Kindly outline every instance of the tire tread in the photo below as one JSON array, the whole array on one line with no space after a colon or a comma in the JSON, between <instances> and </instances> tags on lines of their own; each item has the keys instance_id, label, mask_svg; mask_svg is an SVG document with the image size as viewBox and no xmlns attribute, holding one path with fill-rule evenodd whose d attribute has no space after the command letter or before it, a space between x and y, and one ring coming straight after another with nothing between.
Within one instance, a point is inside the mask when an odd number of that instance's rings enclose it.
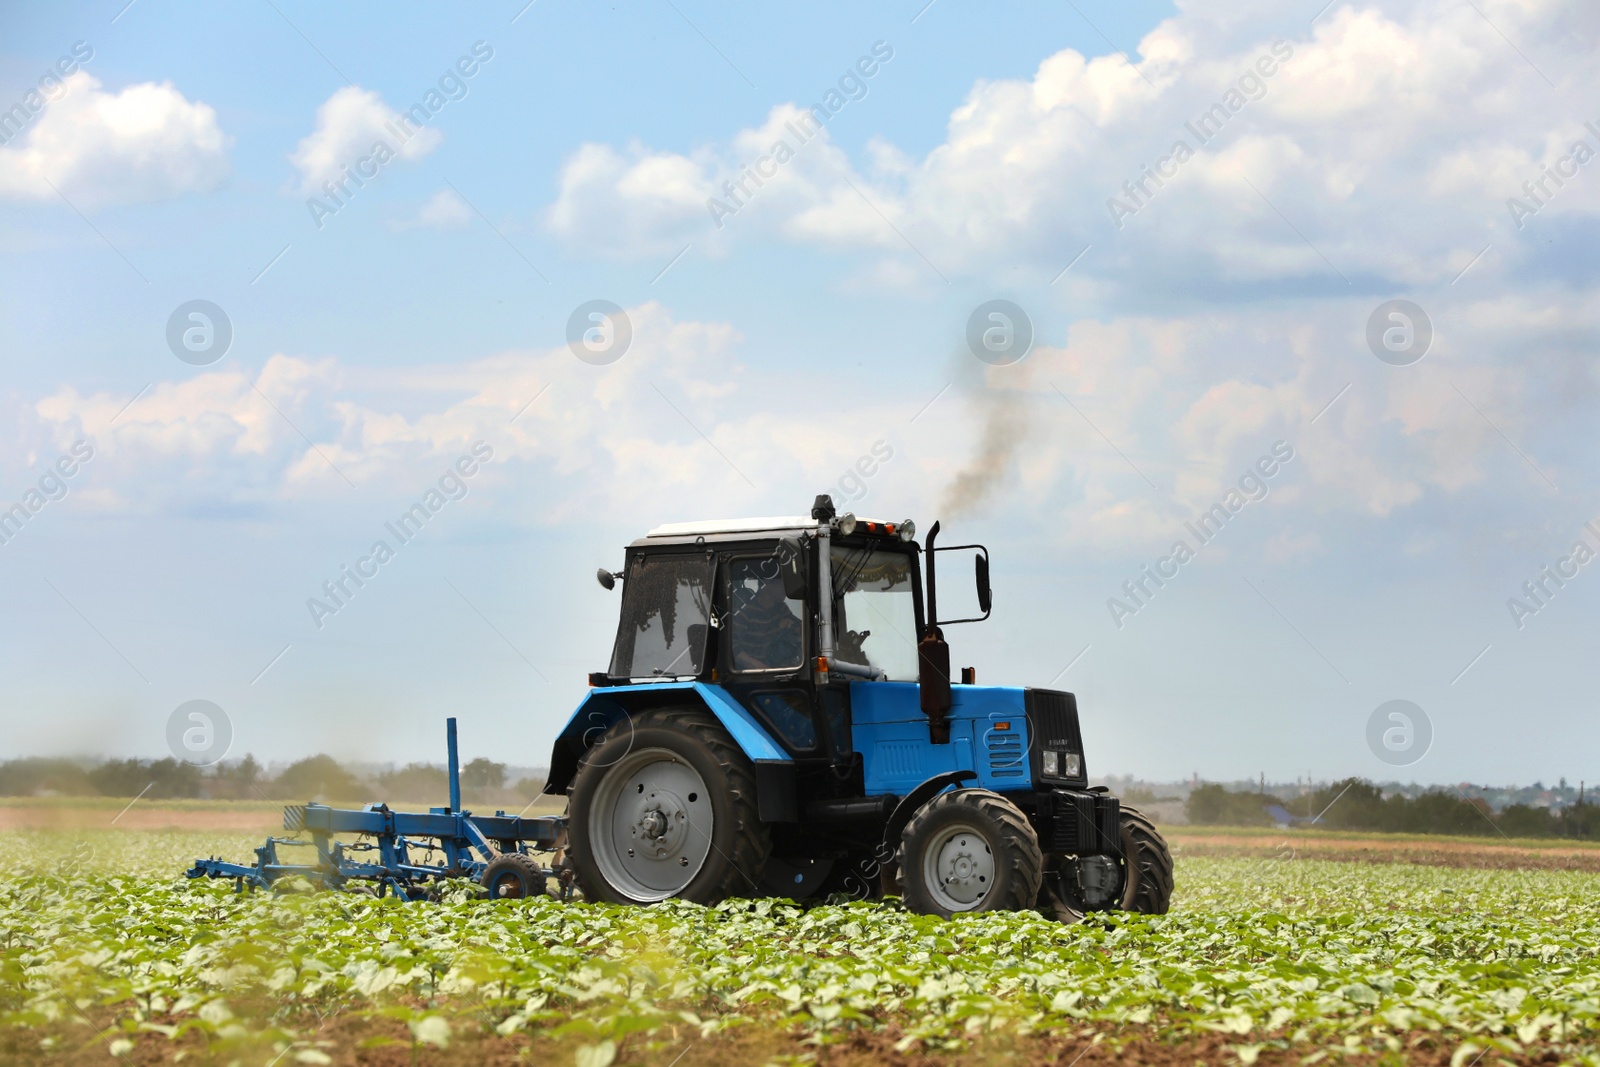
<instances>
[{"instance_id":1,"label":"tire tread","mask_svg":"<svg viewBox=\"0 0 1600 1067\"><path fill-rule=\"evenodd\" d=\"M731 896L761 896L761 876L772 847L770 828L758 818L757 790L753 766L722 725L713 715L697 709L680 707L652 709L612 727L607 736L585 754L574 777L574 789L589 767L589 757L617 731L663 726L688 734L710 750L729 784L730 806L735 814L733 849L728 856L729 872L722 885L716 887L711 895L716 901ZM576 880L586 899L591 901L608 899L583 877L580 865L576 865Z\"/></svg>"},{"instance_id":2,"label":"tire tread","mask_svg":"<svg viewBox=\"0 0 1600 1067\"><path fill-rule=\"evenodd\" d=\"M520 853L503 853L490 862L480 879L480 884L487 888L491 880L502 870L509 867L517 869L529 886L537 887L538 892L533 895L547 895L549 881L532 858Z\"/></svg>"},{"instance_id":3,"label":"tire tread","mask_svg":"<svg viewBox=\"0 0 1600 1067\"><path fill-rule=\"evenodd\" d=\"M1126 863L1138 876L1130 882L1121 902L1122 910L1158 915L1167 913L1174 887L1174 861L1164 838L1151 820L1137 809L1125 805L1120 808L1120 826Z\"/></svg>"},{"instance_id":4,"label":"tire tread","mask_svg":"<svg viewBox=\"0 0 1600 1067\"><path fill-rule=\"evenodd\" d=\"M906 894L907 865L905 861L909 843L922 834L926 823L946 808L970 805L999 824L1002 837L997 863L1003 862L1009 866L1008 898L982 910L1027 910L1035 907L1043 877L1043 858L1036 832L1026 817L1011 801L992 791L974 788L961 788L940 793L916 812L903 830L897 862L896 880L903 898Z\"/></svg>"}]
</instances>

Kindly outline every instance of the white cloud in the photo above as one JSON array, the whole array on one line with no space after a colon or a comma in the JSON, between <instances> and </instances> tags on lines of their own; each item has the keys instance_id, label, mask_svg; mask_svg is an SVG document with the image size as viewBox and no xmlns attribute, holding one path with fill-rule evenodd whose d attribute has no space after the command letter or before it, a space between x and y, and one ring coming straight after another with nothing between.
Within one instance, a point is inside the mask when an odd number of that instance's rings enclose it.
<instances>
[{"instance_id":1,"label":"white cloud","mask_svg":"<svg viewBox=\"0 0 1600 1067\"><path fill-rule=\"evenodd\" d=\"M182 507L187 497L245 505L347 493L346 478L362 489L400 486L481 437L502 459L537 469L541 493L517 519L541 525L576 516L680 515L684 500L712 500L726 514L784 512L837 479L876 438L888 441L896 456L872 491L903 514L930 514L956 498L951 489L962 476L1019 521L1036 520L1059 532L1060 544L1109 557L1168 544L1185 520L1215 502L1280 438L1297 454L1273 484L1270 508L1286 518L1259 527L1263 540L1285 520L1325 534L1331 520L1373 521L1433 499L1543 489L1501 437L1450 387L1453 382L1564 485L1590 458L1548 459L1528 412L1557 384L1441 351L1403 374L1365 355L1359 369L1328 363L1323 354L1345 342L1354 305L1252 314L1079 320L1060 346L1040 345L1020 364L971 374L913 423L927 396L828 391L811 404L780 367L758 373L741 366L741 335L727 323L683 321L654 303L630 308L635 341L623 359L605 368L582 363L564 346L426 367L362 367L276 354L254 375L230 364L153 388L106 430L128 397L63 388L33 406L30 447L45 456L81 434L91 436L119 495L79 504L115 510ZM1470 302L1451 312L1476 326L1475 347L1489 356L1519 347L1573 314L1536 303ZM1315 547L1299 532L1271 550L1284 560ZM780 392L790 401L773 411L765 400ZM1221 370L1220 352L1237 358L1236 370Z\"/></svg>"},{"instance_id":2,"label":"white cloud","mask_svg":"<svg viewBox=\"0 0 1600 1067\"><path fill-rule=\"evenodd\" d=\"M52 184L77 206L88 208L118 204L158 201L217 188L229 174L227 151L230 141L219 128L215 111L205 103L189 101L169 83L140 83L111 94L102 90L99 80L80 70L64 80L64 95L49 104L22 136L0 151L0 195L31 199L55 198Z\"/></svg>"},{"instance_id":3,"label":"white cloud","mask_svg":"<svg viewBox=\"0 0 1600 1067\"><path fill-rule=\"evenodd\" d=\"M307 195L324 195L324 182L339 182L358 161L376 154L415 162L432 152L442 140L442 133L430 127L419 128L385 103L377 92L349 86L337 90L318 108L315 129L301 141L289 158L300 174L300 190Z\"/></svg>"},{"instance_id":4,"label":"white cloud","mask_svg":"<svg viewBox=\"0 0 1600 1067\"><path fill-rule=\"evenodd\" d=\"M584 144L564 163L560 177L561 194L546 213L546 223L554 233L582 246L592 254L660 254L683 246L672 247L677 232L709 221L704 204L712 190L710 161L695 162L678 155L647 153L635 145L629 158L605 145Z\"/></svg>"},{"instance_id":5,"label":"white cloud","mask_svg":"<svg viewBox=\"0 0 1600 1067\"><path fill-rule=\"evenodd\" d=\"M392 228L399 230L422 228L447 229L466 226L472 218L472 210L459 196L449 189L441 189L424 203L413 218L399 221L393 224Z\"/></svg>"},{"instance_id":6,"label":"white cloud","mask_svg":"<svg viewBox=\"0 0 1600 1067\"><path fill-rule=\"evenodd\" d=\"M749 485L694 429L701 425L715 445L751 473L792 461L778 441L798 439L806 422L798 415L776 435L733 402L739 370L729 365L738 334L725 324L678 321L654 303L628 309L634 328L634 343L622 361L602 369L581 362L567 349L509 352L461 364L368 370L278 353L256 373L231 364L153 387L108 428L128 397L64 387L33 405L34 451L43 456L79 435L94 438L101 467L127 476L107 480L129 488L104 506L137 510L181 507L189 497L217 502L250 503L347 493L346 479L358 486L392 487L483 437L502 457L534 463L563 481L563 493L544 502L564 513L586 508L599 513L645 498L666 507L686 490L742 493Z\"/></svg>"},{"instance_id":7,"label":"white cloud","mask_svg":"<svg viewBox=\"0 0 1600 1067\"><path fill-rule=\"evenodd\" d=\"M1011 275L1020 261L1052 277L1072 250L1093 242L1100 252L1077 270L1140 284L1249 286L1299 276L1345 284L1335 272L1415 283L1448 279L1488 241L1515 239L1505 200L1584 133L1569 115L1550 112L1551 98L1583 99L1590 56L1570 29L1578 5L1549 0L1496 7L1495 24L1518 40L1538 43L1539 69L1557 83L1557 92L1469 5L1423 0L1388 10L1335 6L1297 37L1278 41L1260 28L1275 8L1262 3L1187 5L1144 38L1137 69L1118 55L1088 59L1069 48L1044 60L1031 78L979 81L950 116L945 139L919 160L881 142L853 161L823 135L749 198L749 210L715 228L704 203L783 135L782 120L804 111L790 104L774 108L764 123L688 154L584 144L568 161L547 219L558 233L611 254L653 256L697 237L712 241L772 238L876 250L930 276L896 230L948 275ZM1158 187L1144 175L1181 139L1197 154ZM1563 190L1560 210L1600 210L1600 181ZM1225 122L1203 143L1186 125L1216 103ZM1139 209L1118 228L1106 204L1115 196ZM871 98L854 105L856 121L873 121ZM862 271L859 277L897 278L897 271ZM1123 184L1143 181L1144 192L1126 193Z\"/></svg>"},{"instance_id":8,"label":"white cloud","mask_svg":"<svg viewBox=\"0 0 1600 1067\"><path fill-rule=\"evenodd\" d=\"M689 156L651 151L635 143L625 155L606 145L584 144L565 162L559 178L560 194L546 212L546 223L554 233L592 253L622 257L671 255L691 239L716 252L736 233L782 232L795 239L849 244L862 232L895 239L872 208L841 177L854 175L848 159L808 110L789 103L772 107L762 125L736 133L727 145L702 150ZM895 155L880 144L873 155L887 166L897 166ZM868 181L856 174L852 180L877 199Z\"/></svg>"}]
</instances>

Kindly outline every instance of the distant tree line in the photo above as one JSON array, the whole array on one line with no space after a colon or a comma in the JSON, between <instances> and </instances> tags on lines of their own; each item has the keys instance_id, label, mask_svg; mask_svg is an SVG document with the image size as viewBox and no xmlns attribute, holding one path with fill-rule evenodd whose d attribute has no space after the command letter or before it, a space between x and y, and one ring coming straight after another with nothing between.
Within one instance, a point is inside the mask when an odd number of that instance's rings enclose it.
<instances>
[{"instance_id":1,"label":"distant tree line","mask_svg":"<svg viewBox=\"0 0 1600 1067\"><path fill-rule=\"evenodd\" d=\"M1266 826L1278 821L1269 809L1279 807L1301 825L1314 818L1316 826L1334 829L1481 836L1600 838L1600 805L1586 803L1569 806L1558 812L1530 805L1512 805L1496 814L1483 799L1467 798L1450 789L1430 790L1413 799L1396 793L1386 797L1381 789L1367 780L1352 777L1288 799L1259 792L1231 791L1218 784L1204 784L1191 791L1185 807L1190 823L1205 825Z\"/></svg>"},{"instance_id":2,"label":"distant tree line","mask_svg":"<svg viewBox=\"0 0 1600 1067\"><path fill-rule=\"evenodd\" d=\"M0 796L37 796L42 795L171 798L314 800L368 803L402 801L442 806L448 802L448 774L442 767L416 763L365 778L327 755L319 755L296 761L274 777L249 754L243 759L204 769L170 758L155 760L126 759L90 764L65 759L33 758L0 762ZM539 795L544 780L525 777L508 785L506 764L479 757L461 766L463 803L524 803Z\"/></svg>"}]
</instances>

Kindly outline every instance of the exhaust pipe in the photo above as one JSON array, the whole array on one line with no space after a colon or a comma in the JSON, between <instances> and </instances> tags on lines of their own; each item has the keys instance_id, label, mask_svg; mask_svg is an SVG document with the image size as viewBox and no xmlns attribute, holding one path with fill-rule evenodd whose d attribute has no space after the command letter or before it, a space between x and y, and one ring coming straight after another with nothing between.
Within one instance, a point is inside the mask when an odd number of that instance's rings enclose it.
<instances>
[{"instance_id":1,"label":"exhaust pipe","mask_svg":"<svg viewBox=\"0 0 1600 1067\"><path fill-rule=\"evenodd\" d=\"M938 626L936 575L934 544L940 529L939 521L934 521L924 541L927 592L926 601L927 623L918 648L920 706L929 721L930 741L935 744L948 744L951 736L947 715L952 703L949 648Z\"/></svg>"}]
</instances>

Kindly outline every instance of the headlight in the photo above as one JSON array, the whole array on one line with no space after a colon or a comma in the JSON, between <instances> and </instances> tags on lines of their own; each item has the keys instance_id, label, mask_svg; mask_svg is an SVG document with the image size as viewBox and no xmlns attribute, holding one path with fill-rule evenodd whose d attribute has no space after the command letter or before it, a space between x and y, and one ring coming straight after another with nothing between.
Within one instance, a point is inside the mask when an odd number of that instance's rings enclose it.
<instances>
[{"instance_id":1,"label":"headlight","mask_svg":"<svg viewBox=\"0 0 1600 1067\"><path fill-rule=\"evenodd\" d=\"M1077 778L1081 773L1082 765L1081 754L1055 750L1044 750L1041 754L1041 776L1052 778Z\"/></svg>"},{"instance_id":2,"label":"headlight","mask_svg":"<svg viewBox=\"0 0 1600 1067\"><path fill-rule=\"evenodd\" d=\"M857 524L857 518L852 512L845 512L837 517L836 524L840 533L847 536L852 534Z\"/></svg>"},{"instance_id":3,"label":"headlight","mask_svg":"<svg viewBox=\"0 0 1600 1067\"><path fill-rule=\"evenodd\" d=\"M904 542L908 542L914 539L916 531L916 526L912 520L908 519L901 522L897 528L898 538Z\"/></svg>"}]
</instances>

